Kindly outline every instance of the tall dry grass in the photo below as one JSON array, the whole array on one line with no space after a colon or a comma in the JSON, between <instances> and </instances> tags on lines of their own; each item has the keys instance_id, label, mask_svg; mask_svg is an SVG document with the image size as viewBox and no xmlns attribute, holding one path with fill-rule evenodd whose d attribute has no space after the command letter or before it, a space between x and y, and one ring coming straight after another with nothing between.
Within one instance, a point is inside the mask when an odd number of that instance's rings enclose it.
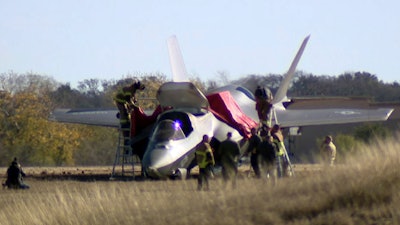
<instances>
[{"instance_id":1,"label":"tall dry grass","mask_svg":"<svg viewBox=\"0 0 400 225\"><path fill-rule=\"evenodd\" d=\"M306 176L298 176L279 180L275 186L270 181L243 177L238 180L238 186L235 190L230 187L225 188L221 179L217 178L211 181L211 191L198 193L196 179L182 181L134 181L130 182L110 181L94 182L29 180L30 190L0 190L0 224L345 224L400 224L400 174L399 170L400 160L399 144L397 140L386 142L378 142L372 146L364 147L363 154L348 159L346 164L310 173Z\"/></svg>"}]
</instances>

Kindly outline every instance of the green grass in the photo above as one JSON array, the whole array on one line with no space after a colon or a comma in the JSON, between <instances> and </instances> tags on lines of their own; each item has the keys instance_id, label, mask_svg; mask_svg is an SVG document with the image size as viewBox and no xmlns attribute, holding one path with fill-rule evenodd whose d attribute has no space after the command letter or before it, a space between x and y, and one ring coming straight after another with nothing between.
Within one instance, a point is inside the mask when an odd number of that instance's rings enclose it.
<instances>
[{"instance_id":1,"label":"green grass","mask_svg":"<svg viewBox=\"0 0 400 225\"><path fill-rule=\"evenodd\" d=\"M321 171L315 170L305 173L298 172L296 177L281 179L275 186L270 181L243 177L239 179L237 189L225 188L220 178L213 179L210 184L211 190L207 192L197 192L197 180L191 179L184 181L104 181L90 182L68 181L48 181L31 178L27 180L32 189L26 190L0 190L0 224L308 224L342 224L346 225L371 224L400 224L400 144L394 140L365 148L363 154L351 159L347 159L345 164Z\"/></svg>"}]
</instances>

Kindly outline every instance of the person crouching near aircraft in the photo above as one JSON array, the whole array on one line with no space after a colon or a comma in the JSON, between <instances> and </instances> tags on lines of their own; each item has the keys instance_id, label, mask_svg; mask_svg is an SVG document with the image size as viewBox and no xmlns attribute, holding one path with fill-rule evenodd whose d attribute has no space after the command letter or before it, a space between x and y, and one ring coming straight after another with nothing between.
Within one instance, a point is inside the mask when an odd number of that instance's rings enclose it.
<instances>
[{"instance_id":1,"label":"person crouching near aircraft","mask_svg":"<svg viewBox=\"0 0 400 225\"><path fill-rule=\"evenodd\" d=\"M334 162L336 157L336 146L334 145L332 136L328 135L329 136L326 136L324 141L321 146L320 152L324 166L334 166Z\"/></svg>"},{"instance_id":2,"label":"person crouching near aircraft","mask_svg":"<svg viewBox=\"0 0 400 225\"><path fill-rule=\"evenodd\" d=\"M260 178L261 176L259 166L259 156L258 147L261 142L261 138L257 133L257 129L255 128L251 128L251 136L249 140L248 147L245 153L244 152L244 156L248 156L246 155L250 154L250 162L253 169L255 173L256 178Z\"/></svg>"},{"instance_id":3,"label":"person crouching near aircraft","mask_svg":"<svg viewBox=\"0 0 400 225\"><path fill-rule=\"evenodd\" d=\"M276 124L272 127L271 132L271 136L273 137L273 141L277 148L276 158L277 168L278 177L280 178L286 176L287 176L288 162L285 155L284 138L279 125Z\"/></svg>"},{"instance_id":4,"label":"person crouching near aircraft","mask_svg":"<svg viewBox=\"0 0 400 225\"><path fill-rule=\"evenodd\" d=\"M257 86L257 90L256 88L254 95L256 100L256 108L255 106L259 119L260 123L260 127L262 127L262 125L266 125L270 127L270 125L271 125L269 120L271 108L272 108L272 104L271 103L272 99L271 95L267 94L266 90L260 86Z\"/></svg>"},{"instance_id":5,"label":"person crouching near aircraft","mask_svg":"<svg viewBox=\"0 0 400 225\"><path fill-rule=\"evenodd\" d=\"M29 186L23 183L23 178L25 175L25 174L22 169L16 158L15 157L11 164L7 170L7 179L4 185L3 186L8 188L11 189L27 189L30 187Z\"/></svg>"},{"instance_id":6,"label":"person crouching near aircraft","mask_svg":"<svg viewBox=\"0 0 400 225\"><path fill-rule=\"evenodd\" d=\"M145 86L139 82L136 82L131 85L123 87L115 94L114 99L115 104L116 104L119 111L119 116L116 116L119 118L120 122L120 127L122 130L125 142L124 145L128 145L128 141L130 137L130 118L129 116L133 106L135 106L137 100L135 96L136 91L139 90L144 90Z\"/></svg>"},{"instance_id":7,"label":"person crouching near aircraft","mask_svg":"<svg viewBox=\"0 0 400 225\"><path fill-rule=\"evenodd\" d=\"M236 186L236 181L238 170L237 165L237 161L240 154L240 150L239 146L235 141L231 140L232 134L233 133L229 132L227 134L227 139L220 143L220 145L218 149L218 154L220 157L222 168L222 173L223 177L226 187L227 187L229 181L233 182L232 183L232 187L235 188Z\"/></svg>"},{"instance_id":8,"label":"person crouching near aircraft","mask_svg":"<svg viewBox=\"0 0 400 225\"><path fill-rule=\"evenodd\" d=\"M212 171L212 167L216 164L215 163L213 152L211 147L209 143L210 141L208 135L203 135L202 141L197 145L195 149L196 149L195 154L197 163L199 167L198 185L198 189L199 191L203 190L203 183L205 186L204 190L209 190L209 182L208 180L211 175Z\"/></svg>"},{"instance_id":9,"label":"person crouching near aircraft","mask_svg":"<svg viewBox=\"0 0 400 225\"><path fill-rule=\"evenodd\" d=\"M276 183L277 177L276 157L278 148L274 142L273 141L273 137L269 135L266 135L262 137L262 142L258 145L257 150L259 152L261 161L261 166L263 173L263 174L267 175L268 178L272 179L274 185Z\"/></svg>"}]
</instances>

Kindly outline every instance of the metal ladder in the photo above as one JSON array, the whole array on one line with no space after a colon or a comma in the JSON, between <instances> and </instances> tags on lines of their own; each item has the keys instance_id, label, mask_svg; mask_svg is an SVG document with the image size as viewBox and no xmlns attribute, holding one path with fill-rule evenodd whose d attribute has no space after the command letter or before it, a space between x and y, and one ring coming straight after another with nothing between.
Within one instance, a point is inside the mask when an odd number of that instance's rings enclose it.
<instances>
[{"instance_id":1,"label":"metal ladder","mask_svg":"<svg viewBox=\"0 0 400 225\"><path fill-rule=\"evenodd\" d=\"M128 175L132 176L134 178L135 176L134 171L135 157L137 162L137 156L133 154L132 148L130 144L130 134L128 137L124 137L124 132L129 131L129 135L130 133L130 128L121 128L121 126L118 130L119 134L118 141L113 168L112 173L110 179L115 179L116 174L116 170L115 170L118 165L121 165L121 176L124 177ZM128 169L129 166L131 166L131 169Z\"/></svg>"},{"instance_id":2,"label":"metal ladder","mask_svg":"<svg viewBox=\"0 0 400 225\"><path fill-rule=\"evenodd\" d=\"M287 151L285 145L283 144L284 153L286 158L288 162L288 163L289 168L291 175L292 176L296 175L294 174L294 170ZM270 115L270 124L272 124L272 116L274 119L275 124L279 124L278 118L277 117L276 112L274 108L272 108L269 117Z\"/></svg>"}]
</instances>

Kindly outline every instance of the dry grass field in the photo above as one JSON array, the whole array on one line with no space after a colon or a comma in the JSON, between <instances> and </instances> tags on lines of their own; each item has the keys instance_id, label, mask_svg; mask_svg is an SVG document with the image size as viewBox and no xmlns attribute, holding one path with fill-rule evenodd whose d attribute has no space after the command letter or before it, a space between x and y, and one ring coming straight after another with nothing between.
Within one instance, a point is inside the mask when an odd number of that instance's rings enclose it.
<instances>
[{"instance_id":1,"label":"dry grass field","mask_svg":"<svg viewBox=\"0 0 400 225\"><path fill-rule=\"evenodd\" d=\"M210 182L211 190L198 192L196 179L177 181L168 180L162 181L108 181L111 168L24 168L27 175L26 182L32 187L28 190L9 190L5 189L0 191L0 224L149 224L305 224L341 224L345 225L374 224L400 224L400 143L396 140L391 142L379 143L375 146L365 147L363 154L348 160L346 164L327 169L320 168L316 165L295 165L296 177L280 179L274 186L269 180L247 177L247 166L241 170L237 188L226 187L218 176ZM0 173L5 174L5 168L1 168Z\"/></svg>"}]
</instances>

